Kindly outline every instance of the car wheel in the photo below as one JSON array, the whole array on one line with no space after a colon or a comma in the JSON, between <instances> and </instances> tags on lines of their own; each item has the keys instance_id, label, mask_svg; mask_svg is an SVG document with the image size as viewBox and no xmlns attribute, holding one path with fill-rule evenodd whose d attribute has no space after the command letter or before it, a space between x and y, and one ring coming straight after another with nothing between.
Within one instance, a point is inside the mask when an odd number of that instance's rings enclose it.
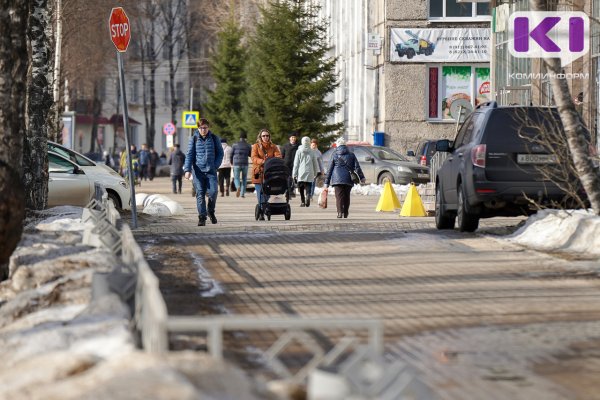
<instances>
[{"instance_id":1,"label":"car wheel","mask_svg":"<svg viewBox=\"0 0 600 400\"><path fill-rule=\"evenodd\" d=\"M452 229L454 228L456 216L453 214L448 213L445 209L445 202L443 198L443 192L440 185L436 188L435 211L435 220L437 229L441 230Z\"/></svg>"},{"instance_id":2,"label":"car wheel","mask_svg":"<svg viewBox=\"0 0 600 400\"><path fill-rule=\"evenodd\" d=\"M108 199L112 201L114 205L117 210L121 210L122 208L121 202L119 197L115 193L109 192L108 193Z\"/></svg>"},{"instance_id":3,"label":"car wheel","mask_svg":"<svg viewBox=\"0 0 600 400\"><path fill-rule=\"evenodd\" d=\"M388 172L385 172L381 174L378 179L378 184L383 185L385 185L386 182L390 182L392 185L394 182L394 178L392 174Z\"/></svg>"},{"instance_id":4,"label":"car wheel","mask_svg":"<svg viewBox=\"0 0 600 400\"><path fill-rule=\"evenodd\" d=\"M466 199L463 188L462 183L458 187L458 194L457 192L458 199L457 222L459 231L464 232L471 232L475 231L478 227L479 221L479 216L468 212L467 208Z\"/></svg>"},{"instance_id":5,"label":"car wheel","mask_svg":"<svg viewBox=\"0 0 600 400\"><path fill-rule=\"evenodd\" d=\"M414 57L415 53L416 52L412 49L408 49L406 52L406 55L408 59L412 59Z\"/></svg>"}]
</instances>

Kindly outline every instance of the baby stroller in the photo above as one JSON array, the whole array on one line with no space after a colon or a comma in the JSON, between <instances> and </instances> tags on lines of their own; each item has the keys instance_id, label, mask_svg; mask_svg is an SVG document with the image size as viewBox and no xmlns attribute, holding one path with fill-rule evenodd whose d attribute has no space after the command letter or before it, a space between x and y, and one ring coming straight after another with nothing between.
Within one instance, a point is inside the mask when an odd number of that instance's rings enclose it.
<instances>
[{"instance_id":1,"label":"baby stroller","mask_svg":"<svg viewBox=\"0 0 600 400\"><path fill-rule=\"evenodd\" d=\"M286 221L291 218L291 208L289 204L289 198L288 183L290 175L290 171L284 164L283 160L279 158L270 158L265 161L264 166L263 182L261 186L261 197L263 200L268 196L280 195L285 194L285 202L263 202L256 205L255 212L255 219L258 220L262 216L266 216L267 220L270 220L272 215L284 215Z\"/></svg>"}]
</instances>

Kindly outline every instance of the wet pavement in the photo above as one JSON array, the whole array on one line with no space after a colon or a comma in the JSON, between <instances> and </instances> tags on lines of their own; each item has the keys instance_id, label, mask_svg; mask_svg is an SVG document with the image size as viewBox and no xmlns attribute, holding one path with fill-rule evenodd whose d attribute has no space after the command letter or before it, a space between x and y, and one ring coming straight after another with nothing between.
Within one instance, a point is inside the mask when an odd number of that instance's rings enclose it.
<instances>
[{"instance_id":1,"label":"wet pavement","mask_svg":"<svg viewBox=\"0 0 600 400\"><path fill-rule=\"evenodd\" d=\"M255 197L249 192L245 198L219 197L217 204L218 224L198 227L194 200L189 193L180 195L170 194L170 180L161 178L136 188L137 192L162 193L181 203L187 215L167 218L141 215L135 234L160 281L170 314L206 315L222 313L242 315L359 316L381 318L385 325L386 357L400 359L412 366L440 398L583 399L597 398L600 386L593 377L598 375L600 350L600 288L597 262L562 258L524 249L498 239L515 229L521 218L497 218L483 221L475 234L436 231L432 217L414 218L399 217L397 213L378 213L374 211L378 198L374 196L353 196L349 219L337 219L335 208L299 208L299 196L292 200L292 220L284 221L282 216L274 216L271 221L254 221Z\"/></svg>"}]
</instances>

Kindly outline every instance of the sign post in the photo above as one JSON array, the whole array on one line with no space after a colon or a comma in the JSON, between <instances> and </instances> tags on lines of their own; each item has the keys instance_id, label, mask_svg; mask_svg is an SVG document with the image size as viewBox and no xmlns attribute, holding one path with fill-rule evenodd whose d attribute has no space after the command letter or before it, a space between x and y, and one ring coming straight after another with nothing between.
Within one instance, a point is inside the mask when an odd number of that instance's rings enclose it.
<instances>
[{"instance_id":1,"label":"sign post","mask_svg":"<svg viewBox=\"0 0 600 400\"><path fill-rule=\"evenodd\" d=\"M123 107L123 124L125 132L126 150L131 200L132 222L133 229L137 229L137 214L135 196L135 189L132 165L132 156L130 151L129 128L129 121L124 78L124 71L122 55L127 50L131 36L130 25L129 19L122 7L117 7L112 9L109 19L109 31L111 39L117 50L117 57L121 96Z\"/></svg>"}]
</instances>

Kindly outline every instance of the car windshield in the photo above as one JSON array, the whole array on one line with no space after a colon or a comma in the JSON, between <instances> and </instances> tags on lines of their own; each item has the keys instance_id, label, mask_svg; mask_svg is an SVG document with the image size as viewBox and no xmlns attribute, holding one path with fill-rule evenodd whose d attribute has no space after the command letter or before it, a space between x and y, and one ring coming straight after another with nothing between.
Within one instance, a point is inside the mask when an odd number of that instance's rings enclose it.
<instances>
[{"instance_id":1,"label":"car windshield","mask_svg":"<svg viewBox=\"0 0 600 400\"><path fill-rule=\"evenodd\" d=\"M70 160L80 166L96 166L96 164L92 161L82 155L58 145L48 142L48 150L52 151Z\"/></svg>"},{"instance_id":2,"label":"car windshield","mask_svg":"<svg viewBox=\"0 0 600 400\"><path fill-rule=\"evenodd\" d=\"M408 159L396 152L388 148L378 147L374 147L370 149L376 157L381 160L388 161L408 161Z\"/></svg>"}]
</instances>

